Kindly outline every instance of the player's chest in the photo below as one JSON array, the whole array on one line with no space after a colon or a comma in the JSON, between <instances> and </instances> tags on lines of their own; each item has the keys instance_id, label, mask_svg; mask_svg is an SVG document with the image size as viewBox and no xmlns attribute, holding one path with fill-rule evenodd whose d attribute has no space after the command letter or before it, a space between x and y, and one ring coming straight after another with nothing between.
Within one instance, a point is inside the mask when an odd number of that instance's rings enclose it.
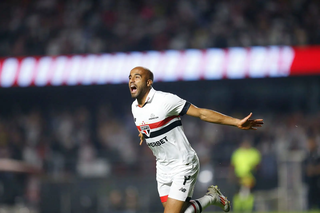
<instances>
[{"instance_id":1,"label":"player's chest","mask_svg":"<svg viewBox=\"0 0 320 213\"><path fill-rule=\"evenodd\" d=\"M165 119L166 119L168 112L163 108L159 107L155 107L147 106L149 107L140 108L136 109L133 115L134 115L134 118L136 126L139 126L149 124L154 124L162 121Z\"/></svg>"}]
</instances>

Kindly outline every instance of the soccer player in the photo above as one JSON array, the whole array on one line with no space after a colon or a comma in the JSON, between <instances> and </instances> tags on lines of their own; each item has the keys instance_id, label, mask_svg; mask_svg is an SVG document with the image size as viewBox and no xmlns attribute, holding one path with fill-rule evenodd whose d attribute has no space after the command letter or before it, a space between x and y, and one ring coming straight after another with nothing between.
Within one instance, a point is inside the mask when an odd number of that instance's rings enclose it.
<instances>
[{"instance_id":1,"label":"soccer player","mask_svg":"<svg viewBox=\"0 0 320 213\"><path fill-rule=\"evenodd\" d=\"M215 205L220 207L227 213L230 209L230 203L226 197L221 193L217 186L210 186L206 194L202 197L195 200L191 200L200 167L197 155L184 134L180 117L186 114L190 116L197 117L204 121L214 123L233 126L246 130L255 129L263 124L263 119L250 120L252 113L240 120L209 109L199 108L185 100L173 94L154 90L152 86L153 82L153 74L149 69L142 67L135 67L130 71L129 78L129 87L131 95L135 100L132 104L132 111L135 123L139 131L140 146L144 139L156 158L156 166L157 170L156 175L158 192L162 203L164 207L164 213L196 213L201 212L210 205Z\"/></svg>"}]
</instances>

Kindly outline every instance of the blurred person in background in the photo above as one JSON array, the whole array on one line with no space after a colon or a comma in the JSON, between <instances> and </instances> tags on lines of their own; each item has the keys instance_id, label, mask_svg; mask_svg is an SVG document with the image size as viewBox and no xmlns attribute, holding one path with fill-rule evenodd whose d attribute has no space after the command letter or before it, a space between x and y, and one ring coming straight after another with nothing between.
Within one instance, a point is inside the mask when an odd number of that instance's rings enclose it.
<instances>
[{"instance_id":1,"label":"blurred person in background","mask_svg":"<svg viewBox=\"0 0 320 213\"><path fill-rule=\"evenodd\" d=\"M178 213L182 212L189 213L193 213L200 212L210 205L215 205L220 207L226 212L230 211L231 206L229 201L220 191L217 186L210 186L205 196L195 200L191 200L200 167L199 160L196 153L191 146L184 133L180 117L186 114L200 119L207 122L233 126L246 130L261 127L263 123L262 119L251 120L252 112L242 120L230 117L209 109L199 108L187 101L173 94L154 90L152 86L153 84L153 74L149 69L142 67L135 67L130 71L128 84L131 95L135 100L132 104L132 112L134 117L134 121L139 131L140 146L145 139L147 144L152 151L156 158L157 163L157 178L158 190L165 213Z\"/></svg>"},{"instance_id":2,"label":"blurred person in background","mask_svg":"<svg viewBox=\"0 0 320 213\"><path fill-rule=\"evenodd\" d=\"M256 148L252 147L252 140L245 138L241 143L239 148L234 151L231 157L231 163L237 183L239 187L239 192L234 196L233 201L233 207L234 211L252 212L254 205L254 196L251 190L255 186L256 182L255 175L257 168L261 160L261 154Z\"/></svg>"},{"instance_id":3,"label":"blurred person in background","mask_svg":"<svg viewBox=\"0 0 320 213\"><path fill-rule=\"evenodd\" d=\"M138 203L139 198L139 194L138 189L132 186L128 186L125 190L125 205L126 209L125 213L138 213L139 211L139 201Z\"/></svg>"},{"instance_id":4,"label":"blurred person in background","mask_svg":"<svg viewBox=\"0 0 320 213\"><path fill-rule=\"evenodd\" d=\"M311 137L307 139L307 154L306 158L304 162L304 173L306 182L308 189L307 199L308 207L309 210L313 210L315 209L320 210L320 156L318 148L318 145L315 138Z\"/></svg>"},{"instance_id":5,"label":"blurred person in background","mask_svg":"<svg viewBox=\"0 0 320 213\"><path fill-rule=\"evenodd\" d=\"M125 213L125 205L124 207L123 202L124 198L120 190L115 189L111 191L109 195L109 207L108 207L110 211L108 212L117 213Z\"/></svg>"}]
</instances>

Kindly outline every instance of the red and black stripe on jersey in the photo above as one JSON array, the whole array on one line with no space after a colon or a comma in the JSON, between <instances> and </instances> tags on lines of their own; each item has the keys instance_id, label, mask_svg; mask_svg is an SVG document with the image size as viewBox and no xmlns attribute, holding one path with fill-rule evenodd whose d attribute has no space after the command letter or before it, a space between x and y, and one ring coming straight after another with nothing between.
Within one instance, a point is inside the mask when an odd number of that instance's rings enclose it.
<instances>
[{"instance_id":1,"label":"red and black stripe on jersey","mask_svg":"<svg viewBox=\"0 0 320 213\"><path fill-rule=\"evenodd\" d=\"M155 123L147 124L150 128L150 129L154 129L159 128L165 125L175 118L182 116L186 114L188 110L192 103L186 102L182 110L179 115L180 116L171 116L161 121ZM176 120L170 124L156 131L152 131L148 137L145 133L144 136L146 138L152 138L157 137L168 132L173 129L179 126L182 126L182 124L181 120ZM138 130L141 131L141 126L137 126Z\"/></svg>"}]
</instances>

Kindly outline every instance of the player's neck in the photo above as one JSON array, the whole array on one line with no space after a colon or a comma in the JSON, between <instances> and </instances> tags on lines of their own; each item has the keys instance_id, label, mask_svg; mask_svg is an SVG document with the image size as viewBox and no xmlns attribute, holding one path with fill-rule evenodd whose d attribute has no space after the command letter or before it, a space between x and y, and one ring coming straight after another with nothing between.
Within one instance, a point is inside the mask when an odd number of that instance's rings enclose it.
<instances>
[{"instance_id":1,"label":"player's neck","mask_svg":"<svg viewBox=\"0 0 320 213\"><path fill-rule=\"evenodd\" d=\"M141 107L143 107L145 104L149 93L151 89L150 87L149 89L145 90L147 91L143 93L142 97L137 97L138 105Z\"/></svg>"}]
</instances>

